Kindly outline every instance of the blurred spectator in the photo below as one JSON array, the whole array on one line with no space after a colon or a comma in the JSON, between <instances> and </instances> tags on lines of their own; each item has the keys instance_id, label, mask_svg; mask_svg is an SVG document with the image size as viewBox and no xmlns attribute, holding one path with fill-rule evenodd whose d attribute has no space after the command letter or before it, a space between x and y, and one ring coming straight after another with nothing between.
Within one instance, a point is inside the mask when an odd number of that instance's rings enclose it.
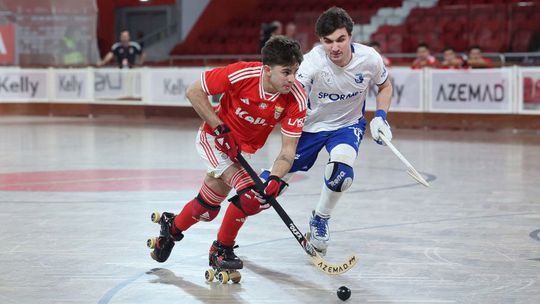
<instances>
[{"instance_id":1,"label":"blurred spectator","mask_svg":"<svg viewBox=\"0 0 540 304\"><path fill-rule=\"evenodd\" d=\"M416 50L417 57L413 62L411 68L414 69L421 69L425 67L431 67L435 68L438 67L439 63L437 59L430 54L430 50L428 45L424 43L420 43L417 47L417 52Z\"/></svg>"},{"instance_id":2,"label":"blurred spectator","mask_svg":"<svg viewBox=\"0 0 540 304\"><path fill-rule=\"evenodd\" d=\"M445 69L460 69L464 67L464 62L462 58L456 54L453 48L449 47L448 47L443 50L443 60L440 65L440 68Z\"/></svg>"},{"instance_id":3,"label":"blurred spectator","mask_svg":"<svg viewBox=\"0 0 540 304\"><path fill-rule=\"evenodd\" d=\"M306 48L308 41L308 35L305 33L298 32L296 24L293 22L289 22L285 27L285 36L289 38L293 39L299 42L300 44L302 53L306 52Z\"/></svg>"},{"instance_id":4,"label":"blurred spectator","mask_svg":"<svg viewBox=\"0 0 540 304\"><path fill-rule=\"evenodd\" d=\"M472 46L469 50L468 54L467 65L472 68L491 68L493 67L493 63L490 59L483 57L481 51L480 47L476 46Z\"/></svg>"},{"instance_id":5,"label":"blurred spectator","mask_svg":"<svg viewBox=\"0 0 540 304\"><path fill-rule=\"evenodd\" d=\"M115 43L112 47L110 52L106 54L105 58L100 63L99 61L98 66L102 66L110 62L115 56L118 66L121 68L132 68L135 64L135 59L138 54L140 56L139 63L141 66L144 62L145 55L142 51L140 44L134 41L130 41L130 35L128 31L125 30L120 33L120 42Z\"/></svg>"},{"instance_id":6,"label":"blurred spectator","mask_svg":"<svg viewBox=\"0 0 540 304\"><path fill-rule=\"evenodd\" d=\"M261 36L259 48L259 53L262 49L262 48L269 39L273 36L282 34L282 23L276 20L268 24L263 23L261 27Z\"/></svg>"},{"instance_id":7,"label":"blurred spectator","mask_svg":"<svg viewBox=\"0 0 540 304\"><path fill-rule=\"evenodd\" d=\"M64 65L71 65L69 66L77 65L81 65L86 63L86 58L80 50L84 48L80 44L80 40L81 34L79 30L75 27L67 27L63 38L60 44L60 52L62 55L62 61Z\"/></svg>"},{"instance_id":8,"label":"blurred spectator","mask_svg":"<svg viewBox=\"0 0 540 304\"><path fill-rule=\"evenodd\" d=\"M388 67L391 65L391 61L385 56L381 53L380 44L376 41L372 41L369 43L369 47L370 46L376 50L381 56L383 60L384 65L387 67Z\"/></svg>"}]
</instances>

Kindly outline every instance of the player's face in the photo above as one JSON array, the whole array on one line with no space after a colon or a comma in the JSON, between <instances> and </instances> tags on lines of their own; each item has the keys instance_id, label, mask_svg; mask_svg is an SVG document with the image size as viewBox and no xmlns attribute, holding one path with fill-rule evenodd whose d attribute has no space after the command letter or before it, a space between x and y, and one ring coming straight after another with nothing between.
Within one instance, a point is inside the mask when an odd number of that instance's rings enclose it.
<instances>
[{"instance_id":1,"label":"player's face","mask_svg":"<svg viewBox=\"0 0 540 304\"><path fill-rule=\"evenodd\" d=\"M419 47L417 50L417 58L421 60L425 60L429 57L430 53L428 49L425 47Z\"/></svg>"},{"instance_id":2,"label":"player's face","mask_svg":"<svg viewBox=\"0 0 540 304\"><path fill-rule=\"evenodd\" d=\"M447 50L443 53L444 59L445 61L449 62L455 60L456 58L455 54L453 50Z\"/></svg>"},{"instance_id":3,"label":"player's face","mask_svg":"<svg viewBox=\"0 0 540 304\"><path fill-rule=\"evenodd\" d=\"M290 92L293 85L295 81L295 76L297 72L300 65L296 64L293 66L284 66L278 65L271 67L265 65L265 70L267 73L270 85L274 90L282 94L287 94Z\"/></svg>"},{"instance_id":4,"label":"player's face","mask_svg":"<svg viewBox=\"0 0 540 304\"><path fill-rule=\"evenodd\" d=\"M327 55L336 65L340 66L344 66L349 63L352 54L351 49L351 37L347 32L346 28L340 28L335 31L331 34L320 38L322 44Z\"/></svg>"},{"instance_id":5,"label":"player's face","mask_svg":"<svg viewBox=\"0 0 540 304\"><path fill-rule=\"evenodd\" d=\"M122 32L120 36L120 40L122 44L126 44L129 43L130 39L130 37L129 32L125 31L123 32Z\"/></svg>"}]
</instances>

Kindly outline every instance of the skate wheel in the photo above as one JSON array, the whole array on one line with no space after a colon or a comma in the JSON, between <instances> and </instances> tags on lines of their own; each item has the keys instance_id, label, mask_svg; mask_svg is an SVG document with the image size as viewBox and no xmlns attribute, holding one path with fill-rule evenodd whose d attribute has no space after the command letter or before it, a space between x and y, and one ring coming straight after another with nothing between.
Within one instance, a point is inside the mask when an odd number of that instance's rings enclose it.
<instances>
[{"instance_id":1,"label":"skate wheel","mask_svg":"<svg viewBox=\"0 0 540 304\"><path fill-rule=\"evenodd\" d=\"M151 221L155 223L159 223L160 217L161 219L161 214L158 212L156 211L151 214Z\"/></svg>"},{"instance_id":2,"label":"skate wheel","mask_svg":"<svg viewBox=\"0 0 540 304\"><path fill-rule=\"evenodd\" d=\"M152 249L156 248L157 242L157 238L149 238L147 241L147 246L151 249Z\"/></svg>"},{"instance_id":3,"label":"skate wheel","mask_svg":"<svg viewBox=\"0 0 540 304\"><path fill-rule=\"evenodd\" d=\"M219 272L217 277L220 283L222 284L226 284L228 282L229 278L229 276L227 272L226 271L222 271L220 272Z\"/></svg>"},{"instance_id":4,"label":"skate wheel","mask_svg":"<svg viewBox=\"0 0 540 304\"><path fill-rule=\"evenodd\" d=\"M241 275L240 272L236 271L229 273L230 280L234 283L239 283L241 279Z\"/></svg>"},{"instance_id":5,"label":"skate wheel","mask_svg":"<svg viewBox=\"0 0 540 304\"><path fill-rule=\"evenodd\" d=\"M214 269L209 269L205 271L205 277L207 282L211 282L213 281L215 276L215 272Z\"/></svg>"}]
</instances>

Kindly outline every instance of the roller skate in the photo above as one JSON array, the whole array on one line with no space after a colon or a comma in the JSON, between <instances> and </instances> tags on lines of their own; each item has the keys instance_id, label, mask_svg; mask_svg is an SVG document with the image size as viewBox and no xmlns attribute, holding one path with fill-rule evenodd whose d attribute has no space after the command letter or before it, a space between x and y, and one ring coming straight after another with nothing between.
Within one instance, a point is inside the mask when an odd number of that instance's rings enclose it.
<instances>
[{"instance_id":1,"label":"roller skate","mask_svg":"<svg viewBox=\"0 0 540 304\"><path fill-rule=\"evenodd\" d=\"M184 236L181 232L175 235L171 235L171 229L174 222L175 215L172 213L164 212L161 216L159 212L154 212L151 216L152 222L160 224L161 228L159 237L151 238L147 240L147 246L153 250L150 254L152 258L158 262L162 263L166 261L170 255L171 251L174 246L176 241L180 241Z\"/></svg>"},{"instance_id":2,"label":"roller skate","mask_svg":"<svg viewBox=\"0 0 540 304\"><path fill-rule=\"evenodd\" d=\"M222 284L226 284L229 280L235 283L239 283L241 279L241 275L238 270L243 268L243 263L234 253L234 248L239 246L224 246L216 240L212 245L209 252L209 266L212 267L205 272L205 277L208 282L212 282L216 278Z\"/></svg>"},{"instance_id":3,"label":"roller skate","mask_svg":"<svg viewBox=\"0 0 540 304\"><path fill-rule=\"evenodd\" d=\"M330 218L328 217L323 217L319 215L313 210L312 215L309 224L310 228L310 232L306 233L306 238L310 243L322 256L326 255L329 239L330 239L328 222Z\"/></svg>"}]
</instances>

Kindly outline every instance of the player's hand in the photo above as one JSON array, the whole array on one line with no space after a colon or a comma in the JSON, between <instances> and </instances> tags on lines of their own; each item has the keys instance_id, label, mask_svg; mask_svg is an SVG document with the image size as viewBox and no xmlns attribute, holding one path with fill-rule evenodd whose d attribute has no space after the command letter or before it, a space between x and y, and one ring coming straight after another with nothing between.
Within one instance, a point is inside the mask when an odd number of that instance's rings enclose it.
<instances>
[{"instance_id":1,"label":"player's hand","mask_svg":"<svg viewBox=\"0 0 540 304\"><path fill-rule=\"evenodd\" d=\"M378 109L375 113L375 117L371 120L370 124L370 128L371 134L374 140L380 145L384 145L384 143L379 136L381 132L387 139L391 141L392 135L391 129L386 119L386 111Z\"/></svg>"},{"instance_id":2,"label":"player's hand","mask_svg":"<svg viewBox=\"0 0 540 304\"><path fill-rule=\"evenodd\" d=\"M278 176L274 175L270 175L266 181L264 185L265 185L264 193L266 196L270 196L274 198L275 198L281 194L288 186L288 184L280 179Z\"/></svg>"},{"instance_id":3,"label":"player's hand","mask_svg":"<svg viewBox=\"0 0 540 304\"><path fill-rule=\"evenodd\" d=\"M221 124L214 129L213 132L215 135L215 144L217 149L221 152L226 154L231 160L235 161L238 154L238 145L231 131L225 124Z\"/></svg>"}]
</instances>

